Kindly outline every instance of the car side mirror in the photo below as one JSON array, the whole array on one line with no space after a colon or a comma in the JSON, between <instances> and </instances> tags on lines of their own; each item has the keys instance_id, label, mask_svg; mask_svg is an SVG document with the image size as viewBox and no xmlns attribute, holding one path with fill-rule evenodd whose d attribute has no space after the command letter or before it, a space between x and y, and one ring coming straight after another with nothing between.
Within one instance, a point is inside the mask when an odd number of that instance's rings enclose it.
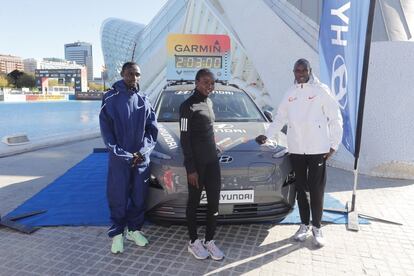
<instances>
[{"instance_id":1,"label":"car side mirror","mask_svg":"<svg viewBox=\"0 0 414 276\"><path fill-rule=\"evenodd\" d=\"M263 112L266 118L271 122L273 122L273 117L271 112L267 110L266 110Z\"/></svg>"}]
</instances>

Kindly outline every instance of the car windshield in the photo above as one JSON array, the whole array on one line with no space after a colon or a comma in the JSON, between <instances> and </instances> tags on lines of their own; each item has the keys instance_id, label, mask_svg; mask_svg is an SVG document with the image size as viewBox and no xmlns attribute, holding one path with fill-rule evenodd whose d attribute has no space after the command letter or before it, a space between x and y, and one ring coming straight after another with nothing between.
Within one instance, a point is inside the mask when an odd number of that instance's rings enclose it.
<instances>
[{"instance_id":1,"label":"car windshield","mask_svg":"<svg viewBox=\"0 0 414 276\"><path fill-rule=\"evenodd\" d=\"M250 97L244 91L213 91L209 98L212 100L215 117L215 122L265 122L266 120ZM192 91L164 91L161 96L156 107L157 119L160 122L179 122L179 108L182 102L186 100L191 95Z\"/></svg>"}]
</instances>

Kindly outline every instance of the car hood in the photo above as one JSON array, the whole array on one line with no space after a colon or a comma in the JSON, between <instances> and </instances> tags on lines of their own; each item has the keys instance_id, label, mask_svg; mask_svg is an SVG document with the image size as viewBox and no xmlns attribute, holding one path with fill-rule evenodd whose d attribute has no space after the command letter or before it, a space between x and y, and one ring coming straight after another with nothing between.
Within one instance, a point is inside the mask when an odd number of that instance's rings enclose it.
<instances>
[{"instance_id":1,"label":"car hood","mask_svg":"<svg viewBox=\"0 0 414 276\"><path fill-rule=\"evenodd\" d=\"M260 134L264 134L269 124L266 122L231 122L227 123L217 122L214 125L216 143L221 150L229 152L236 151L243 152L256 151L275 152L278 146L276 142L270 139L265 145L258 145L254 139ZM170 153L181 152L179 124L175 122L158 122L159 130L157 148L164 151L169 151ZM283 142L281 146L286 146Z\"/></svg>"}]
</instances>

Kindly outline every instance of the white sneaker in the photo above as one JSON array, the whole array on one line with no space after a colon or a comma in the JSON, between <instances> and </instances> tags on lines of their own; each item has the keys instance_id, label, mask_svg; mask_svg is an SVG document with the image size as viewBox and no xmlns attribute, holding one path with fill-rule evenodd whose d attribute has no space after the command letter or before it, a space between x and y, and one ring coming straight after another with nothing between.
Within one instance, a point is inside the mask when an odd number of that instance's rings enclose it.
<instances>
[{"instance_id":1,"label":"white sneaker","mask_svg":"<svg viewBox=\"0 0 414 276\"><path fill-rule=\"evenodd\" d=\"M297 231L294 236L293 235L294 240L299 241L304 241L310 234L310 227L309 225L301 224L299 229Z\"/></svg>"},{"instance_id":2,"label":"white sneaker","mask_svg":"<svg viewBox=\"0 0 414 276\"><path fill-rule=\"evenodd\" d=\"M136 245L143 247L145 246L149 243L145 236L143 235L144 233L140 231L136 230L137 231L127 231L126 235L126 239L131 241L135 242Z\"/></svg>"},{"instance_id":3,"label":"white sneaker","mask_svg":"<svg viewBox=\"0 0 414 276\"><path fill-rule=\"evenodd\" d=\"M326 242L323 236L321 229L316 227L312 227L312 230L314 239L314 243L316 246L323 247L326 243Z\"/></svg>"},{"instance_id":4,"label":"white sneaker","mask_svg":"<svg viewBox=\"0 0 414 276\"><path fill-rule=\"evenodd\" d=\"M203 239L203 244L204 246L207 250L210 256L213 260L222 260L224 257L224 253L215 245L215 241L213 240L208 241L206 244L204 240Z\"/></svg>"},{"instance_id":5,"label":"white sneaker","mask_svg":"<svg viewBox=\"0 0 414 276\"><path fill-rule=\"evenodd\" d=\"M209 253L202 244L202 242L198 239L194 241L194 243L189 242L188 247L188 252L192 253L195 258L198 259L204 259L208 258L209 254Z\"/></svg>"},{"instance_id":6,"label":"white sneaker","mask_svg":"<svg viewBox=\"0 0 414 276\"><path fill-rule=\"evenodd\" d=\"M113 254L122 253L124 252L124 246L123 242L124 240L123 234L121 234L114 236L112 239L111 251Z\"/></svg>"}]
</instances>

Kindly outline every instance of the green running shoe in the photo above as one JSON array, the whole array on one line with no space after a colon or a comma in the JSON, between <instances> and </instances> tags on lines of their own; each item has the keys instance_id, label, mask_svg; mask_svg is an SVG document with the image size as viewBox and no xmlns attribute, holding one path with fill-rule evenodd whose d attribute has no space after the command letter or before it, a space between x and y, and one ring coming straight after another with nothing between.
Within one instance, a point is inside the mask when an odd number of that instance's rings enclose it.
<instances>
[{"instance_id":1,"label":"green running shoe","mask_svg":"<svg viewBox=\"0 0 414 276\"><path fill-rule=\"evenodd\" d=\"M143 247L147 245L149 243L147 239L144 237L142 232L137 230L135 231L127 231L126 238L127 240L134 241L136 245Z\"/></svg>"},{"instance_id":2,"label":"green running shoe","mask_svg":"<svg viewBox=\"0 0 414 276\"><path fill-rule=\"evenodd\" d=\"M124 249L123 240L123 234L118 234L120 235L117 235L112 238L112 242L111 251L113 254L122 253L123 253Z\"/></svg>"}]
</instances>

